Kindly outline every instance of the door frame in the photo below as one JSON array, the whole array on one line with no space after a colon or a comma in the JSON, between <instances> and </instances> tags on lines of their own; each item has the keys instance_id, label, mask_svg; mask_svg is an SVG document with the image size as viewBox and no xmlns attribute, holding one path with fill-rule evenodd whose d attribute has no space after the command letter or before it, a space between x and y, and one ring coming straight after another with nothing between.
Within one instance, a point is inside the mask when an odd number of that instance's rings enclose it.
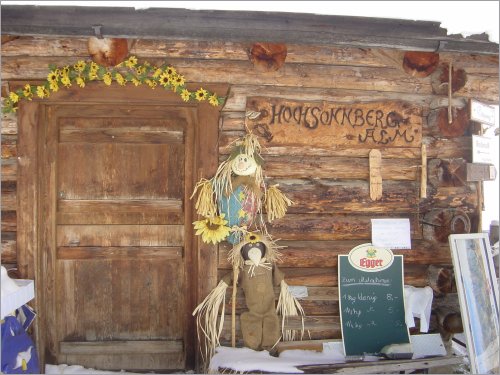
<instances>
[{"instance_id":1,"label":"door frame","mask_svg":"<svg viewBox=\"0 0 500 375\"><path fill-rule=\"evenodd\" d=\"M45 367L48 355L55 349L46 347L50 326L48 319L51 300L55 294L45 284L43 275L47 269L54 270L52 263L44 250L47 246L43 241L51 227L44 215L47 190L44 184L55 178L52 156L45 152L46 111L49 106L72 103L99 104L128 103L126 102L188 107L192 107L195 116L193 161L192 186L202 177L209 177L216 173L218 162L219 119L222 108L215 107L206 102L184 102L178 94L158 88L154 90L144 86L124 88L117 86L107 86L98 82L89 84L83 89L75 88L59 90L48 99L20 103L18 118L17 212L17 256L19 273L22 278L35 280L35 298L33 304L38 316L34 324L34 335L41 368ZM197 304L217 285L217 246L206 244L192 234L184 243L193 250L185 252L186 286L191 292L186 298L188 311L193 311ZM190 314L185 339L186 367L197 366L198 346L194 319ZM204 88L216 93L220 96L226 96L229 88L228 84L203 84ZM196 216L193 203L191 209L185 214L186 224L192 222ZM184 202L189 200L191 192L185 191ZM187 88L192 90L201 85L189 84Z\"/></svg>"}]
</instances>

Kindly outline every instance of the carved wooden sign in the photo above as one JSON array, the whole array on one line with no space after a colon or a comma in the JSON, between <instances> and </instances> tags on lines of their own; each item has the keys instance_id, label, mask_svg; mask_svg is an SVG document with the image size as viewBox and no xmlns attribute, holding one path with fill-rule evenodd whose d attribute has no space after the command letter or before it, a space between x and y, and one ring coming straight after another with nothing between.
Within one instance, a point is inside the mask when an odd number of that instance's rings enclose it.
<instances>
[{"instance_id":1,"label":"carved wooden sign","mask_svg":"<svg viewBox=\"0 0 500 375\"><path fill-rule=\"evenodd\" d=\"M395 101L356 103L303 102L261 97L250 97L247 101L246 116L245 120L247 128L266 139L272 145L314 145L320 147L367 147L371 148L402 147L420 147L422 139L422 111L421 107L405 102Z\"/></svg>"}]
</instances>

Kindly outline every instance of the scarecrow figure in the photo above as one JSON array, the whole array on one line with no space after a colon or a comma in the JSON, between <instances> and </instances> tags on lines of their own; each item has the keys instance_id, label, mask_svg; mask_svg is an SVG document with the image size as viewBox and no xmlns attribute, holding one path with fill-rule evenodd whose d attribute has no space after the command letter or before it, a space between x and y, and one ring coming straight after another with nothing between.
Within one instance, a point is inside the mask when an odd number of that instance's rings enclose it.
<instances>
[{"instance_id":1,"label":"scarecrow figure","mask_svg":"<svg viewBox=\"0 0 500 375\"><path fill-rule=\"evenodd\" d=\"M236 290L234 281L238 281L241 285L244 292L247 311L241 314L240 319L243 341L245 346L254 350L272 350L282 337L284 341L295 340L295 331L283 329L285 321L288 316L304 315L302 308L297 300L292 296L284 279L284 275L275 264L280 258L279 247L269 238L257 233L249 233L245 239L231 249L228 258L233 266L233 272L224 276L217 286L194 311L192 315L197 315L197 321L198 329L204 332L206 340L205 353L208 359L212 355L216 347L220 345L219 338L222 329L224 318L225 295L227 288L233 279L233 292ZM274 286L282 286L277 306L275 306ZM217 325L217 317L221 303L223 308ZM282 316L281 331L278 314ZM233 307L235 306L235 293L233 293Z\"/></svg>"},{"instance_id":2,"label":"scarecrow figure","mask_svg":"<svg viewBox=\"0 0 500 375\"><path fill-rule=\"evenodd\" d=\"M214 177L209 180L201 179L195 187L192 198L198 193L198 198L195 205L197 213L205 217L204 219L194 223L198 235L206 232L205 223L222 220L227 227L226 231L231 230L226 239L233 245L239 242L245 232L253 226L257 227L257 215L262 212L262 205L265 204L269 223L284 216L288 206L293 203L278 189L277 185L265 187L262 166L264 162L260 154L261 147L256 136L250 133L235 142L230 156L220 164ZM262 219L261 227L265 225ZM220 241L211 241L215 244Z\"/></svg>"}]
</instances>

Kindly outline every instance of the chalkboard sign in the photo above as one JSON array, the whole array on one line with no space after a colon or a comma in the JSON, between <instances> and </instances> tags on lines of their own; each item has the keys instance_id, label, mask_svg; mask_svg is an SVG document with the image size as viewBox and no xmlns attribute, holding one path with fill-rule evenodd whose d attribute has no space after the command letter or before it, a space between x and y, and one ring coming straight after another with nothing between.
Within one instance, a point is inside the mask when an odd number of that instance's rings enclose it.
<instances>
[{"instance_id":1,"label":"chalkboard sign","mask_svg":"<svg viewBox=\"0 0 500 375\"><path fill-rule=\"evenodd\" d=\"M366 354L378 354L383 347L390 344L410 343L408 328L405 321L403 274L403 260L401 255L395 256L390 250L375 247L370 244L364 244L356 247L347 255L339 255L338 263L339 281L339 296L341 316L341 325L344 348L346 356L360 356Z\"/></svg>"}]
</instances>

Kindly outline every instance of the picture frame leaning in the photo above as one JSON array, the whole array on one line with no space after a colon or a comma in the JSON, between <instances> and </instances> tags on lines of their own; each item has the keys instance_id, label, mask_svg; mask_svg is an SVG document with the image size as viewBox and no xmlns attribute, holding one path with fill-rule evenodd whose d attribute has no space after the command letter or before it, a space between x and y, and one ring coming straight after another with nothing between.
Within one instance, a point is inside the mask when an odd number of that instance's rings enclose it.
<instances>
[{"instance_id":1,"label":"picture frame leaning","mask_svg":"<svg viewBox=\"0 0 500 375\"><path fill-rule=\"evenodd\" d=\"M448 237L450 245L464 330L466 337L471 369L471 373L478 374L500 374L500 362L498 354L500 349L499 328L499 309L498 282L492 259L492 255L487 233L470 233L468 234L453 234Z\"/></svg>"}]
</instances>

